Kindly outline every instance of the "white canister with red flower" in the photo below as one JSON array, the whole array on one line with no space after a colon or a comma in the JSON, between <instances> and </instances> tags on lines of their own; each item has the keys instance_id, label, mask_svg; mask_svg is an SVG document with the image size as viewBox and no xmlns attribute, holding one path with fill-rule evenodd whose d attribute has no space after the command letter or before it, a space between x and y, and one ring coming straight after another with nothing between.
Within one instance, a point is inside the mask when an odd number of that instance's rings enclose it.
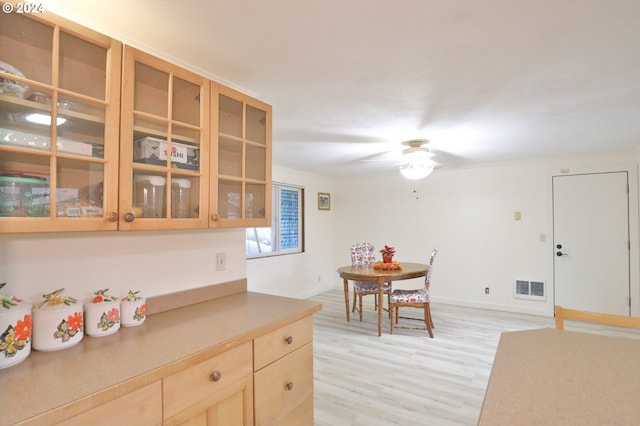
<instances>
[{"instance_id":1,"label":"white canister with red flower","mask_svg":"<svg viewBox=\"0 0 640 426\"><path fill-rule=\"evenodd\" d=\"M134 292L130 290L126 297L122 298L121 305L121 325L127 327L141 325L146 319L146 298L138 295L139 292Z\"/></svg>"},{"instance_id":2,"label":"white canister with red flower","mask_svg":"<svg viewBox=\"0 0 640 426\"><path fill-rule=\"evenodd\" d=\"M31 351L32 329L31 304L27 303L13 296L4 295L0 294L0 369L14 365L22 361L27 358ZM0 283L0 289L4 287L5 283Z\"/></svg>"},{"instance_id":3,"label":"white canister with red flower","mask_svg":"<svg viewBox=\"0 0 640 426\"><path fill-rule=\"evenodd\" d=\"M63 349L74 346L82 340L84 335L83 316L83 304L73 297L63 294L64 289L59 289L51 293L43 295L43 301L33 309L33 348L40 351L51 351Z\"/></svg>"},{"instance_id":4,"label":"white canister with red flower","mask_svg":"<svg viewBox=\"0 0 640 426\"><path fill-rule=\"evenodd\" d=\"M86 306L85 319L85 323L86 333L93 337L106 336L114 333L118 331L120 327L120 303L117 297L107 294L108 289L95 291L94 296Z\"/></svg>"}]
</instances>

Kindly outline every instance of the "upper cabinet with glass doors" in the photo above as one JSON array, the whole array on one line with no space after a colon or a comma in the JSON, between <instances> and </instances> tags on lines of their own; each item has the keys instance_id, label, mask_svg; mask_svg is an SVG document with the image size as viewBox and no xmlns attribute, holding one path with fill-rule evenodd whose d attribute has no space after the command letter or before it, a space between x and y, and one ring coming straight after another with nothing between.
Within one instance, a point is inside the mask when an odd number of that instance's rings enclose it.
<instances>
[{"instance_id":1,"label":"upper cabinet with glass doors","mask_svg":"<svg viewBox=\"0 0 640 426\"><path fill-rule=\"evenodd\" d=\"M120 105L121 43L49 13L25 14L0 12L0 233L117 230L117 215L118 145Z\"/></svg>"},{"instance_id":2,"label":"upper cabinet with glass doors","mask_svg":"<svg viewBox=\"0 0 640 426\"><path fill-rule=\"evenodd\" d=\"M120 230L206 228L208 224L210 83L207 79L126 45L124 51L121 130L120 177Z\"/></svg>"},{"instance_id":3,"label":"upper cabinet with glass doors","mask_svg":"<svg viewBox=\"0 0 640 426\"><path fill-rule=\"evenodd\" d=\"M212 100L214 104L212 131L215 135L211 158L211 174L212 178L211 199L211 227L252 227L271 226L271 106L227 87L212 82Z\"/></svg>"}]
</instances>

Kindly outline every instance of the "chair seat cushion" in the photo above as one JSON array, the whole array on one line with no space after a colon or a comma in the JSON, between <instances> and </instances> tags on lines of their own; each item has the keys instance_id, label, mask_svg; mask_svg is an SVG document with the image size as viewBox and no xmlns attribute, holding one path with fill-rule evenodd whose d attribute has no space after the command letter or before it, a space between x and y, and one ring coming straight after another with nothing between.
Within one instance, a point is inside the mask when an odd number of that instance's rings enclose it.
<instances>
[{"instance_id":1,"label":"chair seat cushion","mask_svg":"<svg viewBox=\"0 0 640 426\"><path fill-rule=\"evenodd\" d=\"M390 296L390 302L411 303L428 303L430 298L430 293L429 289L422 288L417 290L407 290L397 289L392 292Z\"/></svg>"},{"instance_id":2,"label":"chair seat cushion","mask_svg":"<svg viewBox=\"0 0 640 426\"><path fill-rule=\"evenodd\" d=\"M377 292L378 290L378 284L374 283L366 282L355 281L354 284L354 288L356 292L356 293L363 292ZM388 283L383 284L383 292L389 292L390 288Z\"/></svg>"}]
</instances>

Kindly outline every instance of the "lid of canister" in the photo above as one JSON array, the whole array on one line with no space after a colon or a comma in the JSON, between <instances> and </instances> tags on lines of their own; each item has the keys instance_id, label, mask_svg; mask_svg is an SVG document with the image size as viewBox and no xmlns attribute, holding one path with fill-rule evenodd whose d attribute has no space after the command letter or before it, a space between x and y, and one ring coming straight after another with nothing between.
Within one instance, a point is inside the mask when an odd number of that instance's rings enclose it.
<instances>
[{"instance_id":1,"label":"lid of canister","mask_svg":"<svg viewBox=\"0 0 640 426\"><path fill-rule=\"evenodd\" d=\"M147 182L154 186L164 186L166 182L165 178L161 176L149 175L136 175L134 179L136 183L137 182Z\"/></svg>"},{"instance_id":2,"label":"lid of canister","mask_svg":"<svg viewBox=\"0 0 640 426\"><path fill-rule=\"evenodd\" d=\"M191 182L189 179L181 178L173 178L172 181L172 186L175 185L179 186L181 188L190 188L191 186Z\"/></svg>"},{"instance_id":3,"label":"lid of canister","mask_svg":"<svg viewBox=\"0 0 640 426\"><path fill-rule=\"evenodd\" d=\"M0 176L0 184L5 184L9 183L18 184L43 185L43 186L47 185L47 182L43 180L35 178L20 177L8 176Z\"/></svg>"},{"instance_id":4,"label":"lid of canister","mask_svg":"<svg viewBox=\"0 0 640 426\"><path fill-rule=\"evenodd\" d=\"M70 296L63 294L64 288L47 294L43 294L43 301L36 306L35 307L36 310L53 312L70 310L78 301L78 300ZM78 305L82 310L82 304Z\"/></svg>"},{"instance_id":5,"label":"lid of canister","mask_svg":"<svg viewBox=\"0 0 640 426\"><path fill-rule=\"evenodd\" d=\"M11 295L0 294L0 317L6 314L10 314L15 312L22 307L30 307L31 304L23 301L23 300ZM0 283L0 290L5 284L7 283Z\"/></svg>"}]
</instances>

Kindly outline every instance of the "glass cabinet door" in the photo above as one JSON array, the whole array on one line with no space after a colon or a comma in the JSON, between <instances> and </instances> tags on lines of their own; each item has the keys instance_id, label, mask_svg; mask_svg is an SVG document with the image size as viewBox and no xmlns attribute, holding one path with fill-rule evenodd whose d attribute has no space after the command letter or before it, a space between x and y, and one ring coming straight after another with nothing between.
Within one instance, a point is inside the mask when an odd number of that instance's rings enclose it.
<instances>
[{"instance_id":1,"label":"glass cabinet door","mask_svg":"<svg viewBox=\"0 0 640 426\"><path fill-rule=\"evenodd\" d=\"M135 49L126 46L124 57L124 80L123 89L120 189L120 229L162 229L207 228L208 206L207 195L208 191L209 121L209 82L204 78Z\"/></svg>"},{"instance_id":2,"label":"glass cabinet door","mask_svg":"<svg viewBox=\"0 0 640 426\"><path fill-rule=\"evenodd\" d=\"M0 160L0 232L43 232L117 229L118 129L119 124L121 43L46 13L35 16L13 13L1 13L0 18Z\"/></svg>"},{"instance_id":3,"label":"glass cabinet door","mask_svg":"<svg viewBox=\"0 0 640 426\"><path fill-rule=\"evenodd\" d=\"M216 144L212 158L212 219L210 227L263 226L270 226L271 210L271 106L222 85L213 85L214 116L213 123Z\"/></svg>"}]
</instances>

